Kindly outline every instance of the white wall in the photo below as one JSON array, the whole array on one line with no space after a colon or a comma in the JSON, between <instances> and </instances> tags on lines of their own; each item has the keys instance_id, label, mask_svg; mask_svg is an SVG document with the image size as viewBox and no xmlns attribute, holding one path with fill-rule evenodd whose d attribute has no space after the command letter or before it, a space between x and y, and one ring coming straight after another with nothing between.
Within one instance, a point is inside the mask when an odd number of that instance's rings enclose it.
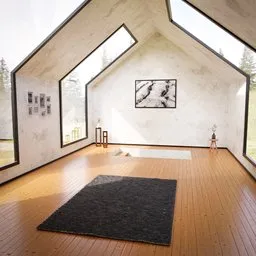
<instances>
[{"instance_id":1,"label":"white wall","mask_svg":"<svg viewBox=\"0 0 256 256\"><path fill-rule=\"evenodd\" d=\"M34 78L32 78L17 76L17 94L18 116L19 146L20 160L20 164L18 165L0 172L0 183L1 183L27 172L39 166L43 165L60 157L87 145L94 141L94 131L91 124L92 103L90 89L88 95L88 106L89 118L88 116L89 123L88 125L89 135L88 139L60 149L60 126L59 103L59 89L57 81L45 81ZM38 95L41 93L45 93L51 97L52 105L52 114L44 116L36 115L29 116L26 100L27 100L27 91L31 91Z\"/></svg>"},{"instance_id":2,"label":"white wall","mask_svg":"<svg viewBox=\"0 0 256 256\"><path fill-rule=\"evenodd\" d=\"M243 155L244 128L245 110L245 105L246 85L246 81L245 77L241 76L241 78L232 84L229 88L229 96L228 100L229 104L229 114L228 125L229 123L228 132L228 148L238 159L252 175L256 178L256 169Z\"/></svg>"},{"instance_id":3,"label":"white wall","mask_svg":"<svg viewBox=\"0 0 256 256\"><path fill-rule=\"evenodd\" d=\"M227 84L220 79L207 67L196 62L168 40L158 34L156 34L142 47L134 53L123 63L96 85L93 88L94 124L98 118L101 118L103 128L109 131L109 141L115 143L130 143L180 145L203 146L208 146L211 133L209 129L215 122L218 126L217 135L219 139L219 146L227 147L227 125L228 107L227 103L228 89ZM161 79L177 78L177 109L139 109L134 107L135 103L135 79Z\"/></svg>"}]
</instances>

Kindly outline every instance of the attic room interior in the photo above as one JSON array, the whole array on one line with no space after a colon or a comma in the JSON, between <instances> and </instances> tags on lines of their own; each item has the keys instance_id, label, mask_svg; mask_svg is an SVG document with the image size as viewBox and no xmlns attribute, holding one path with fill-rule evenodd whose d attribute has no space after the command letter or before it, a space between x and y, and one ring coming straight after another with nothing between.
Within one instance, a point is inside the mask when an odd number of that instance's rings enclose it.
<instances>
[{"instance_id":1,"label":"attic room interior","mask_svg":"<svg viewBox=\"0 0 256 256\"><path fill-rule=\"evenodd\" d=\"M178 255L256 255L256 27L256 1L248 0L104 0L13 0L2 1L0 10L1 36L0 42L0 255L153 255L157 256Z\"/></svg>"}]
</instances>

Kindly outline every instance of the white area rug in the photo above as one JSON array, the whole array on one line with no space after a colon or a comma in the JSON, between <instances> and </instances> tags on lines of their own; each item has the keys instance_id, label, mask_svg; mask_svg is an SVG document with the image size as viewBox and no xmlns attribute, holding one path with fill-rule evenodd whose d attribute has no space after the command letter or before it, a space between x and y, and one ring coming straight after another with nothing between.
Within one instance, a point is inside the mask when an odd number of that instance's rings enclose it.
<instances>
[{"instance_id":1,"label":"white area rug","mask_svg":"<svg viewBox=\"0 0 256 256\"><path fill-rule=\"evenodd\" d=\"M118 156L128 156L133 157L152 158L156 158L175 159L179 159L190 160L192 159L191 155L191 151L185 150L166 150L152 149L132 148L126 147L122 147L113 155Z\"/></svg>"}]
</instances>

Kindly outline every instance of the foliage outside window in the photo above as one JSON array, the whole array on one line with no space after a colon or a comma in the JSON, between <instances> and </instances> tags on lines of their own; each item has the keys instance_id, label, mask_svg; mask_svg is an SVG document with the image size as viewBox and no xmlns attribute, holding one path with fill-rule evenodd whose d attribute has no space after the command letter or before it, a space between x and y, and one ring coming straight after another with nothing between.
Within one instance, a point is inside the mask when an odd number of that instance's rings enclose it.
<instances>
[{"instance_id":1,"label":"foliage outside window","mask_svg":"<svg viewBox=\"0 0 256 256\"><path fill-rule=\"evenodd\" d=\"M5 60L2 57L0 60L0 110L1 114L0 119L0 168L11 163L15 162L14 145L13 139L12 114L12 108L11 87L10 74L9 69Z\"/></svg>"},{"instance_id":2,"label":"foliage outside window","mask_svg":"<svg viewBox=\"0 0 256 256\"><path fill-rule=\"evenodd\" d=\"M250 76L248 120L248 124L245 153L248 157L256 163L256 53L245 45L244 43L238 40L219 26L193 8L185 2L181 0L169 0L173 22L190 34L191 34L218 54Z\"/></svg>"},{"instance_id":3,"label":"foliage outside window","mask_svg":"<svg viewBox=\"0 0 256 256\"><path fill-rule=\"evenodd\" d=\"M109 37L60 81L61 99L61 116L62 120L61 125L62 134L61 143L63 147L71 143L87 138L88 131L87 130L87 91L87 85L107 68L136 43L136 39L128 32L127 28L123 25Z\"/></svg>"},{"instance_id":4,"label":"foliage outside window","mask_svg":"<svg viewBox=\"0 0 256 256\"><path fill-rule=\"evenodd\" d=\"M245 47L244 50L243 55L241 59L240 66L240 68L248 74L249 74L251 78L250 83L249 99L248 114L248 126L247 130L246 153L249 158L256 162L256 62L255 53L252 52L252 51Z\"/></svg>"}]
</instances>

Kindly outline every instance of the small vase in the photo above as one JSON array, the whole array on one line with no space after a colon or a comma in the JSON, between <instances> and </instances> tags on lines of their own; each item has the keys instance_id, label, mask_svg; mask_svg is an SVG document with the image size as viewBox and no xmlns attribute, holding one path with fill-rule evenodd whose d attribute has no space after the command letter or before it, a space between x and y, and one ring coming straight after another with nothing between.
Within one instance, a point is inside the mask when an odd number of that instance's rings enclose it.
<instances>
[{"instance_id":1,"label":"small vase","mask_svg":"<svg viewBox=\"0 0 256 256\"><path fill-rule=\"evenodd\" d=\"M96 126L96 128L99 128L100 126L100 119L98 119Z\"/></svg>"},{"instance_id":2,"label":"small vase","mask_svg":"<svg viewBox=\"0 0 256 256\"><path fill-rule=\"evenodd\" d=\"M216 139L216 135L213 131L212 138L212 139Z\"/></svg>"}]
</instances>

